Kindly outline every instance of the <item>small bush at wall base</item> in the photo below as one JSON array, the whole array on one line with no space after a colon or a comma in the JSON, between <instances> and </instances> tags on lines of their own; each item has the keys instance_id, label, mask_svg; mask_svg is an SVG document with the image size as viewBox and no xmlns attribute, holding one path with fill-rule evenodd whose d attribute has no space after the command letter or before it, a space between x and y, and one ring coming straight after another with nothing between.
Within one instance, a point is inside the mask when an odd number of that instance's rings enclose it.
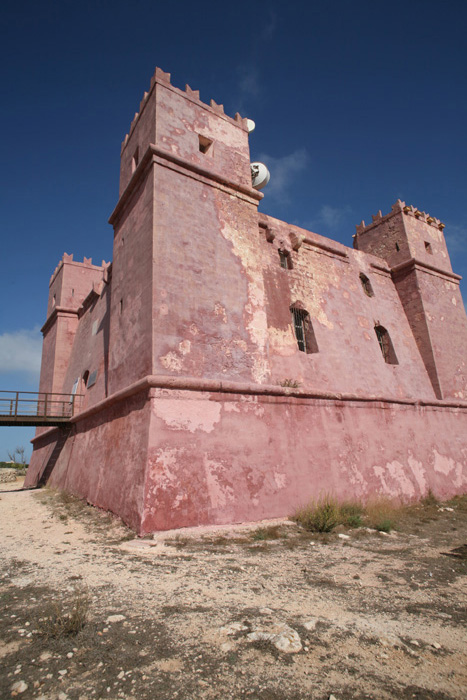
<instances>
[{"instance_id":1,"label":"small bush at wall base","mask_svg":"<svg viewBox=\"0 0 467 700\"><path fill-rule=\"evenodd\" d=\"M374 529L384 532L388 532L394 528L395 516L400 507L387 500L383 499L372 502L366 506L356 501L351 501L339 503L332 496L325 496L300 510L291 518L306 529L313 532L330 532L340 525L351 528L356 528L367 525Z\"/></svg>"},{"instance_id":2,"label":"small bush at wall base","mask_svg":"<svg viewBox=\"0 0 467 700\"><path fill-rule=\"evenodd\" d=\"M379 522L375 523L375 529L381 532L389 533L393 528L393 522L389 519L384 519Z\"/></svg>"},{"instance_id":3,"label":"small bush at wall base","mask_svg":"<svg viewBox=\"0 0 467 700\"><path fill-rule=\"evenodd\" d=\"M345 502L339 505L340 517L340 522L344 525L355 528L361 526L363 521L362 520L365 510L362 504L357 502Z\"/></svg>"},{"instance_id":4,"label":"small bush at wall base","mask_svg":"<svg viewBox=\"0 0 467 700\"><path fill-rule=\"evenodd\" d=\"M298 511L293 518L298 523L308 530L315 532L330 532L340 523L340 509L338 503L333 498L326 496L304 508Z\"/></svg>"}]
</instances>

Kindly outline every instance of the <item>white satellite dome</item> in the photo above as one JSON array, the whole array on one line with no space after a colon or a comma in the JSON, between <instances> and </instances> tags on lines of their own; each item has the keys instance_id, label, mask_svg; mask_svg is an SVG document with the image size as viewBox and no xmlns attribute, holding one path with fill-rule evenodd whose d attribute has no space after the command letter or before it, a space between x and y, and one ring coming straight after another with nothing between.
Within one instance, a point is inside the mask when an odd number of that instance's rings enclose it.
<instances>
[{"instance_id":1,"label":"white satellite dome","mask_svg":"<svg viewBox=\"0 0 467 700\"><path fill-rule=\"evenodd\" d=\"M270 173L266 165L260 162L251 163L251 167L252 185L254 189L260 190L264 188L268 183L270 179Z\"/></svg>"}]
</instances>

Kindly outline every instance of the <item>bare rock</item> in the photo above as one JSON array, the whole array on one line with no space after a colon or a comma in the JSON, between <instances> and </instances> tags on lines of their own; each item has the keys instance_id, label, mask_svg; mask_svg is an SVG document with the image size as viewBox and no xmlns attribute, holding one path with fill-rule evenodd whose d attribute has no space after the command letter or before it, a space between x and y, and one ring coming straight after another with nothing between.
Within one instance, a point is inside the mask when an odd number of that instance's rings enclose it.
<instances>
[{"instance_id":1,"label":"bare rock","mask_svg":"<svg viewBox=\"0 0 467 700\"><path fill-rule=\"evenodd\" d=\"M255 630L247 635L247 639L252 642L255 641L269 641L280 651L287 653L298 653L302 648L301 640L297 632L288 626L286 625L282 625L279 631L275 632L260 630Z\"/></svg>"},{"instance_id":2,"label":"bare rock","mask_svg":"<svg viewBox=\"0 0 467 700\"><path fill-rule=\"evenodd\" d=\"M111 615L107 617L106 622L106 624L117 623L115 622L120 622L126 619L125 615L119 614L114 614L116 615Z\"/></svg>"},{"instance_id":3,"label":"bare rock","mask_svg":"<svg viewBox=\"0 0 467 700\"><path fill-rule=\"evenodd\" d=\"M11 694L14 696L18 694L22 694L24 692L28 689L28 685L22 680L20 680L12 684L11 689Z\"/></svg>"},{"instance_id":4,"label":"bare rock","mask_svg":"<svg viewBox=\"0 0 467 700\"><path fill-rule=\"evenodd\" d=\"M224 626L220 628L221 632L228 635L233 635L238 632L245 631L249 628L243 622L234 622L229 625Z\"/></svg>"}]
</instances>

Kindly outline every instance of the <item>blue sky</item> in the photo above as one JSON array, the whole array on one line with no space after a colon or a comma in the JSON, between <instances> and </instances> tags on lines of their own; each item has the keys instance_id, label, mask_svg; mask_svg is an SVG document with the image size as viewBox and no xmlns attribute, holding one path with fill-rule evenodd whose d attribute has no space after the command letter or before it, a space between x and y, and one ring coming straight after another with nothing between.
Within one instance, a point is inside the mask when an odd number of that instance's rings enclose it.
<instances>
[{"instance_id":1,"label":"blue sky","mask_svg":"<svg viewBox=\"0 0 467 700\"><path fill-rule=\"evenodd\" d=\"M99 263L112 258L112 229L106 222L117 201L120 146L156 65L171 73L174 86L200 89L202 101L223 103L228 114L239 112L257 123L250 140L252 159L267 161L272 175L260 208L269 214L351 245L356 224L382 209L385 214L398 197L447 223L445 231L455 273L467 276L466 142L467 2L412 0L390 2L330 0L323 2L239 0L233 3L121 0L37 2L4 2L1 17L2 161L1 176L2 214L0 295L0 389L36 390L49 278L64 251L79 260L89 256ZM17 445L28 446L33 430L16 428L0 428L0 460Z\"/></svg>"}]
</instances>

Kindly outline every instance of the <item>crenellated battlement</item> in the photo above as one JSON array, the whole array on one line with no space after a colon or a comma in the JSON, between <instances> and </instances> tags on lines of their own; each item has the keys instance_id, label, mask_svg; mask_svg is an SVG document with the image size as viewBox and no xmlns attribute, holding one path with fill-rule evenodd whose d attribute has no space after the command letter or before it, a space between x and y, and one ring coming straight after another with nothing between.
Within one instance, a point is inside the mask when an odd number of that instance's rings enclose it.
<instances>
[{"instance_id":1,"label":"crenellated battlement","mask_svg":"<svg viewBox=\"0 0 467 700\"><path fill-rule=\"evenodd\" d=\"M372 215L372 222L366 226L364 219L356 227L357 235L361 234L370 229L375 225L380 223L381 221L386 220L401 212L407 216L411 216L427 224L436 228L441 231L443 231L446 225L438 219L426 213L411 205L410 206L401 200L397 200L392 207L389 213L383 216L381 210L378 211L376 215Z\"/></svg>"},{"instance_id":2,"label":"crenellated battlement","mask_svg":"<svg viewBox=\"0 0 467 700\"><path fill-rule=\"evenodd\" d=\"M237 112L233 118L225 114L224 106L211 99L209 104L200 100L200 90L194 90L186 83L184 91L172 85L171 80L171 74L164 71L157 67L151 79L149 91L145 91L139 106L139 112L136 112L130 126L129 132L126 134L121 147L121 153L124 150L139 120L156 85L161 84L211 112L246 130L247 130L247 119L243 117Z\"/></svg>"},{"instance_id":3,"label":"crenellated battlement","mask_svg":"<svg viewBox=\"0 0 467 700\"><path fill-rule=\"evenodd\" d=\"M96 265L92 263L92 257L90 258L83 257L83 261L81 262L75 261L73 258L73 254L64 253L62 257L51 276L49 283L49 287L51 286L57 275L65 264L73 264L73 265L95 270L98 269L107 270L111 264L111 262L102 261L101 265Z\"/></svg>"}]
</instances>

